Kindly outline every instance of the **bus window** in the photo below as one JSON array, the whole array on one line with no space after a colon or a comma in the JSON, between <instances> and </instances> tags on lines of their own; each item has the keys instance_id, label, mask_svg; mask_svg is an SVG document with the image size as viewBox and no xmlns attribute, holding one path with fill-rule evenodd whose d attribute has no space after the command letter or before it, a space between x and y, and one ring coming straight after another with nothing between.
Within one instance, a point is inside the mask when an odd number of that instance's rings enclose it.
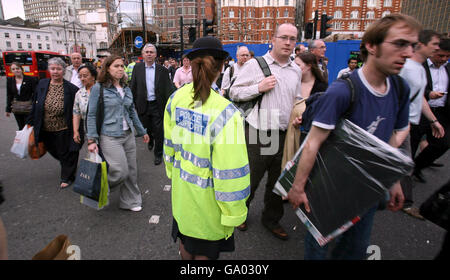
<instances>
[{"instance_id":1,"label":"bus window","mask_svg":"<svg viewBox=\"0 0 450 280\"><path fill-rule=\"evenodd\" d=\"M6 54L5 55L5 62L7 65L11 65L12 62L17 62L21 64L22 65L31 65L33 64L31 54L29 53L8 53Z\"/></svg>"},{"instance_id":2,"label":"bus window","mask_svg":"<svg viewBox=\"0 0 450 280\"><path fill-rule=\"evenodd\" d=\"M42 53L36 53L37 66L39 71L42 71L47 70L48 66L48 65L47 61L54 56L51 56L53 55Z\"/></svg>"}]
</instances>

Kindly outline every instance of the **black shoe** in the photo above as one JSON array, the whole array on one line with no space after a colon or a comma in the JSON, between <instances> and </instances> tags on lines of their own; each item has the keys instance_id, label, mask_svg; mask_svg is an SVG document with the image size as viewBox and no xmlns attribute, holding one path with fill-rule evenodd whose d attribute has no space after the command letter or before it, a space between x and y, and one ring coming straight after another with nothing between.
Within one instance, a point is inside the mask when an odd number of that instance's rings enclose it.
<instances>
[{"instance_id":1,"label":"black shoe","mask_svg":"<svg viewBox=\"0 0 450 280\"><path fill-rule=\"evenodd\" d=\"M155 157L154 162L155 165L160 165L162 162L162 158L160 155L159 157Z\"/></svg>"},{"instance_id":2,"label":"black shoe","mask_svg":"<svg viewBox=\"0 0 450 280\"><path fill-rule=\"evenodd\" d=\"M148 143L148 148L150 152L153 148L154 146L154 141L150 140Z\"/></svg>"},{"instance_id":3,"label":"black shoe","mask_svg":"<svg viewBox=\"0 0 450 280\"><path fill-rule=\"evenodd\" d=\"M426 183L426 181L421 171L419 170L415 170L412 175L413 175L413 176L418 182L422 183Z\"/></svg>"}]
</instances>

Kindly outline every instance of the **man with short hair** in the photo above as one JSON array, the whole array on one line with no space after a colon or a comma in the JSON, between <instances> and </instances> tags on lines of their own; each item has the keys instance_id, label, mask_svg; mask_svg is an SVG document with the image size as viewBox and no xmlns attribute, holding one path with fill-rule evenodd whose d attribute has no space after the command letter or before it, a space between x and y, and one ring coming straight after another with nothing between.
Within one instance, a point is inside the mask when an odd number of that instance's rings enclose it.
<instances>
[{"instance_id":1,"label":"man with short hair","mask_svg":"<svg viewBox=\"0 0 450 280\"><path fill-rule=\"evenodd\" d=\"M257 60L253 59L247 61L239 72L246 74L238 75L230 89L230 98L235 101L249 101L261 97L260 102L256 103L246 118L246 136L251 182L251 193L247 203L248 207L262 179L267 171L268 175L264 198L264 208L262 214L262 223L274 236L283 240L288 240L288 235L279 223L284 213L282 198L273 192L274 186L281 172L281 166L286 133L289 123L291 111L296 100L301 99L301 70L294 62L290 60L290 56L295 46L297 35L297 28L288 22L278 26L272 38L272 49L262 57L266 62L272 74L266 78ZM247 227L246 222L237 228L244 231Z\"/></svg>"},{"instance_id":2,"label":"man with short hair","mask_svg":"<svg viewBox=\"0 0 450 280\"><path fill-rule=\"evenodd\" d=\"M427 84L427 79L425 70L422 64L439 49L440 34L432 30L422 30L419 34L419 41L411 58L407 60L399 75L406 80L410 88L409 97L410 101L409 112L409 118L411 129L410 133L400 147L408 156L413 157L412 151L416 152L421 138L419 123L422 115L430 122L436 119L427 102L424 96L425 88ZM412 191L413 185L412 178L408 175L401 180L401 184L405 199L404 205L402 210L413 217L423 219L419 212L419 208L413 207L413 195ZM434 135L440 138L444 135L444 129L438 121L430 123Z\"/></svg>"},{"instance_id":3,"label":"man with short hair","mask_svg":"<svg viewBox=\"0 0 450 280\"><path fill-rule=\"evenodd\" d=\"M341 70L339 72L337 76L337 79L341 78L345 73L350 74L356 69L357 65L358 62L356 58L349 58L348 61L348 67Z\"/></svg>"},{"instance_id":4,"label":"man with short hair","mask_svg":"<svg viewBox=\"0 0 450 280\"><path fill-rule=\"evenodd\" d=\"M163 119L165 106L169 97L175 89L170 79L168 70L163 66L155 63L157 52L156 47L152 44L148 43L142 48L143 63L137 63L134 67L132 73L132 78L130 84L136 109L139 117L144 126L151 134L151 138L148 145L149 151L154 147L154 165L161 165L163 152Z\"/></svg>"},{"instance_id":5,"label":"man with short hair","mask_svg":"<svg viewBox=\"0 0 450 280\"><path fill-rule=\"evenodd\" d=\"M315 55L319 66L326 81L328 82L328 74L327 65L325 61L325 57L326 47L325 43L323 40L317 39L318 40L313 40L309 45L308 47L309 51Z\"/></svg>"},{"instance_id":6,"label":"man with short hair","mask_svg":"<svg viewBox=\"0 0 450 280\"><path fill-rule=\"evenodd\" d=\"M79 80L78 72L78 68L81 66L82 62L82 57L80 53L75 52L70 55L72 65L66 68L66 73L65 71L64 79L70 82L75 85L79 88L82 88L83 86L80 79Z\"/></svg>"},{"instance_id":7,"label":"man with short hair","mask_svg":"<svg viewBox=\"0 0 450 280\"><path fill-rule=\"evenodd\" d=\"M450 82L450 66L448 63L450 56L450 38L445 38L440 41L439 48L432 57L428 59L423 65L427 75L427 85L425 91L425 96L432 111L436 118L430 121L432 123L439 122L445 130L445 135L441 138L437 138L431 129L427 120L421 120L421 126L427 128L426 132L428 145L415 159L415 168L413 174L419 181L425 182L421 170L427 167L434 165L434 161L447 152L450 147L450 98L448 98L448 94Z\"/></svg>"},{"instance_id":8,"label":"man with short hair","mask_svg":"<svg viewBox=\"0 0 450 280\"><path fill-rule=\"evenodd\" d=\"M395 147L403 142L405 135L401 131L408 131L409 98L406 94L398 92L402 87L398 86L393 75L399 74L407 58L411 57L413 48L418 39L418 33L421 29L420 24L410 16L398 14L391 14L371 24L364 34L361 44L361 54L365 65L351 74L352 79L359 82L355 86L358 90L358 101L354 105L348 119L356 125ZM288 198L295 209L304 204L305 210L310 213L315 211L311 208L305 191L305 187L316 160L319 149L351 105L351 91L346 81L337 80L330 85L317 106L311 129L305 141L298 165L293 185L288 194ZM370 240L371 230L375 213L379 205L374 205L367 212L362 215L360 220L336 239L337 243L332 252L331 257L337 259L365 259ZM321 247L312 235L308 232L305 239L305 259L324 259L328 257L328 244ZM404 198L399 182L390 188L390 200L386 208L396 211L402 208ZM398 82L402 82L405 93L409 91L409 86L399 77Z\"/></svg>"},{"instance_id":9,"label":"man with short hair","mask_svg":"<svg viewBox=\"0 0 450 280\"><path fill-rule=\"evenodd\" d=\"M175 58L170 57L169 59L169 63L170 65L168 69L171 81L173 82L173 81L176 71L178 68L177 62Z\"/></svg>"},{"instance_id":10,"label":"man with short hair","mask_svg":"<svg viewBox=\"0 0 450 280\"><path fill-rule=\"evenodd\" d=\"M221 86L221 91L222 95L224 94L225 90L229 89L232 83L233 77L237 77L238 74L243 65L250 59L250 53L247 47L245 46L239 46L236 53L237 61L237 63L232 66L227 68L224 73L223 76Z\"/></svg>"}]
</instances>

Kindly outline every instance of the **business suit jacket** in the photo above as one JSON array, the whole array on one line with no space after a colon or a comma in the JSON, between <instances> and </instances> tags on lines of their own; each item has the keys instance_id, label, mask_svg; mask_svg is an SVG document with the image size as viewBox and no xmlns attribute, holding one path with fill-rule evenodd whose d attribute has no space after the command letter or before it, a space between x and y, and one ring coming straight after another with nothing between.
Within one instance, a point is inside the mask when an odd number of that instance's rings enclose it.
<instances>
[{"instance_id":1,"label":"business suit jacket","mask_svg":"<svg viewBox=\"0 0 450 280\"><path fill-rule=\"evenodd\" d=\"M429 95L432 90L433 92L433 82L429 66L428 65L428 61L424 61L423 65L425 69L427 78L427 84L425 90L425 96L428 101L430 99ZM447 99L445 105L445 110L447 114L447 119L449 119L450 121L450 98L447 93ZM447 92L449 91L450 79L450 64L447 64L445 67L448 77L449 77L447 87Z\"/></svg>"},{"instance_id":2,"label":"business suit jacket","mask_svg":"<svg viewBox=\"0 0 450 280\"><path fill-rule=\"evenodd\" d=\"M130 87L133 94L133 98L138 115L142 115L146 112L147 104L147 91L145 73L145 63L144 62L140 63L137 63L133 69L132 75L132 79L130 83ZM155 64L155 94L158 107L162 117L164 114L164 110L167 102L170 96L176 89L171 80L170 79L168 70L164 67L158 64Z\"/></svg>"},{"instance_id":3,"label":"business suit jacket","mask_svg":"<svg viewBox=\"0 0 450 280\"><path fill-rule=\"evenodd\" d=\"M19 101L25 101L32 100L33 98L34 91L38 82L37 78L24 75L23 81L22 82L20 92L20 96L17 90L15 77L8 77L6 86L7 92L6 112L11 113L11 109L12 101L15 99Z\"/></svg>"},{"instance_id":4,"label":"business suit jacket","mask_svg":"<svg viewBox=\"0 0 450 280\"><path fill-rule=\"evenodd\" d=\"M27 123L34 127L34 133L36 145L40 140L40 132L42 128L44 119L44 107L50 82L50 78L40 80L36 88L34 97L32 110L27 119ZM63 80L64 96L64 114L66 123L69 130L72 135L71 139L70 148L71 151L76 151L80 149L83 143L78 144L73 141L73 125L72 120L73 112L73 108L75 96L79 88L66 80ZM84 135L80 135L81 139L84 139Z\"/></svg>"}]
</instances>

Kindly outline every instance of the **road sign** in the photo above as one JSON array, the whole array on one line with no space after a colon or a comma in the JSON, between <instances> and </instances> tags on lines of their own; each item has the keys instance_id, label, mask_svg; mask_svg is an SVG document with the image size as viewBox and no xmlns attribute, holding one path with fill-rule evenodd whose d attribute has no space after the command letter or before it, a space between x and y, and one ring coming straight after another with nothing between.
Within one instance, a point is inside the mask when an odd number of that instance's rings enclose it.
<instances>
[{"instance_id":1,"label":"road sign","mask_svg":"<svg viewBox=\"0 0 450 280\"><path fill-rule=\"evenodd\" d=\"M141 36L137 36L134 41L135 47L139 49L143 46L143 38Z\"/></svg>"}]
</instances>

